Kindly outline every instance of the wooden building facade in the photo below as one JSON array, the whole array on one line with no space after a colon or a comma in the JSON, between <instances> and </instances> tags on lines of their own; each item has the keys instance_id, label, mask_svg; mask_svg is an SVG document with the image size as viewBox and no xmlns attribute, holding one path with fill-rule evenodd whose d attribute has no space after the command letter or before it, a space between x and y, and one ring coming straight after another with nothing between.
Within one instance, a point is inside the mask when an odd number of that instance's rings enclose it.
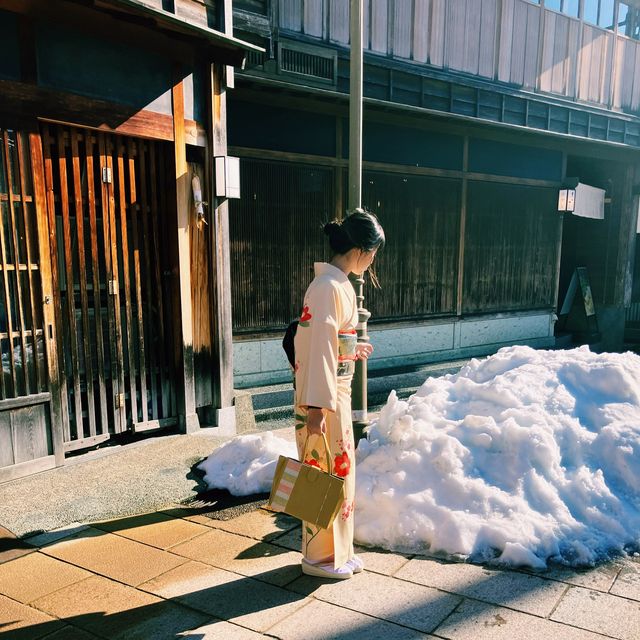
<instances>
[{"instance_id":1,"label":"wooden building facade","mask_svg":"<svg viewBox=\"0 0 640 640\"><path fill-rule=\"evenodd\" d=\"M630 300L638 203L636 187L640 146L640 3L630 0L364 0L365 30L364 205L379 215L389 240L376 262L383 289L366 288L366 307L373 313L369 330L378 346L370 367L400 366L489 353L506 344L555 345L554 324L575 267L587 266L605 349L621 348L625 309ZM314 262L324 256L320 223L344 212L348 155L349 3L341 0L248 0L235 2L235 26L239 35L266 48L263 56L250 55L230 103L229 142L233 153L241 157L244 198L232 206L231 225L234 342L237 386L287 380L288 371L277 348L279 332L295 317ZM604 220L594 220L557 213L558 189L576 180L606 190Z\"/></svg>"},{"instance_id":2,"label":"wooden building facade","mask_svg":"<svg viewBox=\"0 0 640 640\"><path fill-rule=\"evenodd\" d=\"M260 49L231 36L231 2L106 0L0 0L0 214L0 356L0 482L63 464L66 454L94 446L119 434L168 429L190 432L206 425L233 429L230 314L224 293L229 287L227 199L213 197L213 156L226 156L226 89L249 50L259 55ZM194 175L201 181L201 197L210 204L204 218L196 216Z\"/></svg>"}]
</instances>

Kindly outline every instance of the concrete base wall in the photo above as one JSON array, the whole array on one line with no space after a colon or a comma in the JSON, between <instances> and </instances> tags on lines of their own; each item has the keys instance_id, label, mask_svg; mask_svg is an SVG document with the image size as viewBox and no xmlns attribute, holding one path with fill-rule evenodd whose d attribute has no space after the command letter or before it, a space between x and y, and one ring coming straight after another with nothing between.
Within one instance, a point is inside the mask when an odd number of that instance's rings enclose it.
<instances>
[{"instance_id":1,"label":"concrete base wall","mask_svg":"<svg viewBox=\"0 0 640 640\"><path fill-rule=\"evenodd\" d=\"M498 314L469 318L432 320L411 324L378 325L369 329L370 338L375 350L369 361L369 371L407 366L414 366L493 353L502 347L517 344L524 344L539 348L547 348L555 345L554 330L555 315L551 310L505 314ZM236 389L287 382L291 381L291 370L281 345L282 335L266 339L234 340L234 382Z\"/></svg>"}]
</instances>

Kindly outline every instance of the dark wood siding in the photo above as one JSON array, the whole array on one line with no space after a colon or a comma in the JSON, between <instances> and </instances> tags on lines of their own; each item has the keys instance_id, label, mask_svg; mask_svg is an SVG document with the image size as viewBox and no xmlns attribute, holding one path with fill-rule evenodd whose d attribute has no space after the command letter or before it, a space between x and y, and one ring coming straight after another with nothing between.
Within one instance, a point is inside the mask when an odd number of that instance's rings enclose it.
<instances>
[{"instance_id":1,"label":"dark wood siding","mask_svg":"<svg viewBox=\"0 0 640 640\"><path fill-rule=\"evenodd\" d=\"M274 162L243 160L241 164L241 179L243 186L243 199L232 202L230 214L232 299L233 323L235 332L266 330L283 327L299 314L304 292L312 276L313 262L327 259L325 238L321 230L324 223L333 218L334 208L334 169Z\"/></svg>"},{"instance_id":2,"label":"dark wood siding","mask_svg":"<svg viewBox=\"0 0 640 640\"><path fill-rule=\"evenodd\" d=\"M399 168L395 170L365 171L363 183L363 205L378 215L387 235L387 243L373 266L383 288L377 290L367 282L364 297L373 322L455 315L458 311L459 247L464 246L461 311L465 314L547 308L555 306L558 248L560 228L556 206L557 190L552 187L534 187L505 182L468 181L466 226L461 240L463 178L417 175ZM243 198L231 204L232 294L233 324L235 334L280 330L299 314L303 293L312 278L312 262L329 258L327 243L321 231L323 223L333 217L336 205L346 195L338 196L340 174L346 182L345 169L246 158L241 161Z\"/></svg>"},{"instance_id":3,"label":"dark wood siding","mask_svg":"<svg viewBox=\"0 0 640 640\"><path fill-rule=\"evenodd\" d=\"M460 213L461 181L418 176L366 172L363 186L363 204L378 215L387 237L387 244L377 257L374 269L380 281L381 289L366 287L366 305L375 320L455 313L456 295L456 278Z\"/></svg>"},{"instance_id":4,"label":"dark wood siding","mask_svg":"<svg viewBox=\"0 0 640 640\"><path fill-rule=\"evenodd\" d=\"M550 307L555 306L556 259L559 228L556 207L557 192L553 189L494 183L473 182L469 182L465 241L463 295L463 313L491 312Z\"/></svg>"}]
</instances>

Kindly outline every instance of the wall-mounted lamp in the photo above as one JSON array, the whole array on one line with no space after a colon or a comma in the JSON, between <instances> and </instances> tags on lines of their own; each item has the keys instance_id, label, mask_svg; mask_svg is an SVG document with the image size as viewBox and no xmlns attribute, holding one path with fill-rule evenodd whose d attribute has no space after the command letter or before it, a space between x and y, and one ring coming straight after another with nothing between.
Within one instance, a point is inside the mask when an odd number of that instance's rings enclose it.
<instances>
[{"instance_id":1,"label":"wall-mounted lamp","mask_svg":"<svg viewBox=\"0 0 640 640\"><path fill-rule=\"evenodd\" d=\"M562 189L559 191L558 202L558 212L573 212L575 209L575 199L576 193L575 189Z\"/></svg>"},{"instance_id":2,"label":"wall-mounted lamp","mask_svg":"<svg viewBox=\"0 0 640 640\"><path fill-rule=\"evenodd\" d=\"M238 157L224 156L215 156L215 177L216 197L240 199L240 161Z\"/></svg>"},{"instance_id":3,"label":"wall-mounted lamp","mask_svg":"<svg viewBox=\"0 0 640 640\"><path fill-rule=\"evenodd\" d=\"M208 225L204 212L204 206L208 205L208 203L202 200L202 193L200 181L198 175L194 175L192 178L192 188L194 201L194 205L197 219L198 222L203 222Z\"/></svg>"},{"instance_id":4,"label":"wall-mounted lamp","mask_svg":"<svg viewBox=\"0 0 640 640\"><path fill-rule=\"evenodd\" d=\"M565 187L559 191L558 204L558 211L571 213L576 216L598 220L603 220L605 216L605 204L611 204L606 200L606 190L580 182L578 178L567 178L565 181Z\"/></svg>"}]
</instances>

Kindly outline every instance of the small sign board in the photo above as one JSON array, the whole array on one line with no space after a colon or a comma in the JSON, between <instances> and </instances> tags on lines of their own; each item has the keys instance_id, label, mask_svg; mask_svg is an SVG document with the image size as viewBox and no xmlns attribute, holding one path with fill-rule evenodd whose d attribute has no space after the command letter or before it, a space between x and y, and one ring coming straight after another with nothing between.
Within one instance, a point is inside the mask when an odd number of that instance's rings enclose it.
<instances>
[{"instance_id":1,"label":"small sign board","mask_svg":"<svg viewBox=\"0 0 640 640\"><path fill-rule=\"evenodd\" d=\"M560 328L572 331L577 339L582 340L590 344L599 341L601 337L599 331L595 307L587 269L583 267L577 267L572 276L566 295L558 315ZM579 292L580 301L576 301L576 296Z\"/></svg>"}]
</instances>

